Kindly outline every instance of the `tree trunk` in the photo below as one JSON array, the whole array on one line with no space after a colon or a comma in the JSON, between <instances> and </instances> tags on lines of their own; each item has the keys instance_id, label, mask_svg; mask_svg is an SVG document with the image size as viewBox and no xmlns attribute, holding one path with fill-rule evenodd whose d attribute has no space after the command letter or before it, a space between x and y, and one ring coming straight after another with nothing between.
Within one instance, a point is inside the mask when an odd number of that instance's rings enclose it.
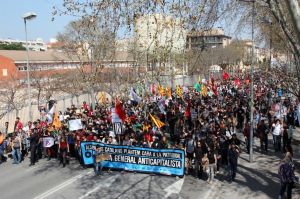
<instances>
[{"instance_id":1,"label":"tree trunk","mask_svg":"<svg viewBox=\"0 0 300 199\"><path fill-rule=\"evenodd\" d=\"M90 91L91 101L92 105L91 109L92 107L92 110L95 110L95 98L94 91L93 87Z\"/></svg>"},{"instance_id":2,"label":"tree trunk","mask_svg":"<svg viewBox=\"0 0 300 199\"><path fill-rule=\"evenodd\" d=\"M76 97L77 107L79 107L80 106L79 101L79 96L77 94Z\"/></svg>"}]
</instances>

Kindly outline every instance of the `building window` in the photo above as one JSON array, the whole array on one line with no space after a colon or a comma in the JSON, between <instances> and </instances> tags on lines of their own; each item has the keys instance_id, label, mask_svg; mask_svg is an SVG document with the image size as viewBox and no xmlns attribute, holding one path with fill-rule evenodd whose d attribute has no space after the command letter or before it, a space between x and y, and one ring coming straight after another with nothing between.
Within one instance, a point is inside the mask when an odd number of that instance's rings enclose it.
<instances>
[{"instance_id":1,"label":"building window","mask_svg":"<svg viewBox=\"0 0 300 199\"><path fill-rule=\"evenodd\" d=\"M7 69L3 69L3 76L8 76L8 72Z\"/></svg>"}]
</instances>

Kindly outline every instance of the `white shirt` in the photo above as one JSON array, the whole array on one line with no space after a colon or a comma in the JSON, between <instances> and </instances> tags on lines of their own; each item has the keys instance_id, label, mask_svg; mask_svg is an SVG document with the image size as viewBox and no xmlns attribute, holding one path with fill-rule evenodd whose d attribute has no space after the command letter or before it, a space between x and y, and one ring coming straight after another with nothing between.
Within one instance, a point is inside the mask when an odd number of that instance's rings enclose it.
<instances>
[{"instance_id":1,"label":"white shirt","mask_svg":"<svg viewBox=\"0 0 300 199\"><path fill-rule=\"evenodd\" d=\"M274 129L272 133L274 134L272 135L277 135L277 136L281 134L282 129L282 125L278 123L276 124L271 125L275 128Z\"/></svg>"}]
</instances>

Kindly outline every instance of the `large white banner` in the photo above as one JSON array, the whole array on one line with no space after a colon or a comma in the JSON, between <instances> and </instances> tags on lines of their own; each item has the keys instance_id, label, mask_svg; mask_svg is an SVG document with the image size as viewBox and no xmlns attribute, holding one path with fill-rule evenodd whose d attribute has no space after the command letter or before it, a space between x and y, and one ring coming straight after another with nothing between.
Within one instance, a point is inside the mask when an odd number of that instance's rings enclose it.
<instances>
[{"instance_id":1,"label":"large white banner","mask_svg":"<svg viewBox=\"0 0 300 199\"><path fill-rule=\"evenodd\" d=\"M43 146L46 148L48 148L54 145L54 138L52 137L44 137L43 140Z\"/></svg>"},{"instance_id":2,"label":"large white banner","mask_svg":"<svg viewBox=\"0 0 300 199\"><path fill-rule=\"evenodd\" d=\"M81 119L77 119L73 120L69 120L68 122L68 126L70 131L74 131L79 130L83 128L82 125Z\"/></svg>"}]
</instances>

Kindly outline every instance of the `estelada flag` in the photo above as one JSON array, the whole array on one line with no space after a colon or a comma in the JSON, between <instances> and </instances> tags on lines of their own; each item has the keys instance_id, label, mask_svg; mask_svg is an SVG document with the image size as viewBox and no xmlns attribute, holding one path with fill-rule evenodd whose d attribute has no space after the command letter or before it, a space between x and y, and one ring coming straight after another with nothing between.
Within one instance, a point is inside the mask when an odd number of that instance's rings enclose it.
<instances>
[{"instance_id":1,"label":"estelada flag","mask_svg":"<svg viewBox=\"0 0 300 199\"><path fill-rule=\"evenodd\" d=\"M181 92L183 92L181 87L180 86L176 86L176 92L177 96L180 96L178 97L183 98L183 93Z\"/></svg>"},{"instance_id":2,"label":"estelada flag","mask_svg":"<svg viewBox=\"0 0 300 199\"><path fill-rule=\"evenodd\" d=\"M224 81L228 79L229 78L229 74L224 71L223 72L223 79Z\"/></svg>"},{"instance_id":3,"label":"estelada flag","mask_svg":"<svg viewBox=\"0 0 300 199\"><path fill-rule=\"evenodd\" d=\"M151 119L159 129L165 125L163 122L162 122L156 117L151 114L150 113L150 117Z\"/></svg>"},{"instance_id":4,"label":"estelada flag","mask_svg":"<svg viewBox=\"0 0 300 199\"><path fill-rule=\"evenodd\" d=\"M168 86L166 86L167 97L170 98L172 98L172 91L170 87Z\"/></svg>"},{"instance_id":5,"label":"estelada flag","mask_svg":"<svg viewBox=\"0 0 300 199\"><path fill-rule=\"evenodd\" d=\"M161 96L165 96L165 92L163 86L162 87L159 83L158 85L158 91Z\"/></svg>"},{"instance_id":6,"label":"estelada flag","mask_svg":"<svg viewBox=\"0 0 300 199\"><path fill-rule=\"evenodd\" d=\"M202 96L206 96L205 97L209 94L208 93L207 89L205 85L202 85L202 89L201 92Z\"/></svg>"},{"instance_id":7,"label":"estelada flag","mask_svg":"<svg viewBox=\"0 0 300 199\"><path fill-rule=\"evenodd\" d=\"M115 113L116 111L116 113L123 122L126 120L126 114L124 110L123 109L122 104L116 97Z\"/></svg>"},{"instance_id":8,"label":"estelada flag","mask_svg":"<svg viewBox=\"0 0 300 199\"><path fill-rule=\"evenodd\" d=\"M53 115L53 123L52 124L55 128L56 129L60 129L62 126L61 121L60 121L57 113L55 112Z\"/></svg>"},{"instance_id":9,"label":"estelada flag","mask_svg":"<svg viewBox=\"0 0 300 199\"><path fill-rule=\"evenodd\" d=\"M99 92L98 96L99 94L99 101L101 104L105 104L106 103L105 94L104 92Z\"/></svg>"}]
</instances>

